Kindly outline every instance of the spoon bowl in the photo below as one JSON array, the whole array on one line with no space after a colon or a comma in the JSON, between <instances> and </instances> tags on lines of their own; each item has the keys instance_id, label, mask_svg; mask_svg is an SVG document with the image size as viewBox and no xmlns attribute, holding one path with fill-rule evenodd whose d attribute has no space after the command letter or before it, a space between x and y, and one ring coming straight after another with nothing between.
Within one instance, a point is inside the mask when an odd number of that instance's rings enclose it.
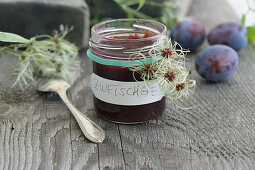
<instances>
[{"instance_id":1,"label":"spoon bowl","mask_svg":"<svg viewBox=\"0 0 255 170\"><path fill-rule=\"evenodd\" d=\"M67 106L77 121L84 135L91 141L96 143L101 142L105 139L105 133L103 129L98 125L83 114L76 108L72 105L68 98L66 94L66 90L72 86L64 80L62 79L47 79L49 80L45 80L39 84L38 89L39 91L46 92L57 92L58 94Z\"/></svg>"},{"instance_id":2,"label":"spoon bowl","mask_svg":"<svg viewBox=\"0 0 255 170\"><path fill-rule=\"evenodd\" d=\"M65 80L59 79L47 79L49 80L45 80L40 83L38 87L38 90L44 92L56 92L59 88L63 88L67 90L67 89L71 87L71 85L67 82Z\"/></svg>"}]
</instances>

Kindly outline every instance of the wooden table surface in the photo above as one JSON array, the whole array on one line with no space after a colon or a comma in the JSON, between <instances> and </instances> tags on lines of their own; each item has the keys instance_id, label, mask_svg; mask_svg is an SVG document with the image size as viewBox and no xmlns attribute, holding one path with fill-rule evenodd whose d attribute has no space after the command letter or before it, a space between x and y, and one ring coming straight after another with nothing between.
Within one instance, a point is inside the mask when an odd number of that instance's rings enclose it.
<instances>
[{"instance_id":1,"label":"wooden table surface","mask_svg":"<svg viewBox=\"0 0 255 170\"><path fill-rule=\"evenodd\" d=\"M108 122L98 117L94 112L90 87L91 62L85 55L85 51L81 51L81 70L77 75L77 79L67 94L77 108L96 122L106 131L106 140L100 144L91 143L83 136L74 118L60 99L56 96L38 93L34 86L23 92L17 89L9 88L14 79L11 75L11 70L14 66L15 60L13 56L0 57L0 170L40 169L44 170L55 169L91 170L98 169L164 169L168 170L175 169L255 169L255 47L251 43L239 53L239 67L227 81L220 83L207 83L194 71L192 75L197 81L196 95L190 104L199 105L193 110L178 110L172 107L171 102L167 102L168 107L162 116L145 124L129 125L120 125ZM215 25L225 21L237 21L236 17L224 0L194 0L188 14L199 20L206 28L207 32ZM190 68L194 64L195 53L188 55ZM206 41L201 48L208 46Z\"/></svg>"}]
</instances>

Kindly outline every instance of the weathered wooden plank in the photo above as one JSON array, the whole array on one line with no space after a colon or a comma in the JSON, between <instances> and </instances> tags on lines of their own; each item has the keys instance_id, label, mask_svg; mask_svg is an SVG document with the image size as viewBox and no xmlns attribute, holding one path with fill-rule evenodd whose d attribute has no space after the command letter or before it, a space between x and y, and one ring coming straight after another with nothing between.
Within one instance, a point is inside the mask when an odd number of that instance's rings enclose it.
<instances>
[{"instance_id":1,"label":"weathered wooden plank","mask_svg":"<svg viewBox=\"0 0 255 170\"><path fill-rule=\"evenodd\" d=\"M1 151L4 151L0 160L0 164L3 168L1 169L70 169L71 159L71 153L69 129L70 120L69 112L61 107L59 107L62 103L48 105L44 103L44 107L42 107L42 100L38 100L35 102L24 103L12 105L6 116L0 118L1 126Z\"/></svg>"},{"instance_id":2,"label":"weathered wooden plank","mask_svg":"<svg viewBox=\"0 0 255 170\"><path fill-rule=\"evenodd\" d=\"M89 76L91 72L91 61L85 56L85 52L81 51L81 71L69 92L69 97L79 110L101 125L107 134L105 141L101 144L95 144L88 141L82 134L74 118L58 97L49 97L36 92L36 86L32 86L27 92L22 92L16 89L8 89L14 80L11 74L11 67L7 64L2 64L4 60L12 65L16 62L14 57L0 57L0 103L4 103L0 109L0 169L133 169L255 169L255 124L254 109L255 93L254 89L255 81L254 69L255 65L254 46L250 45L240 53L239 67L230 79L221 83L207 83L194 72L192 76L198 83L196 94L190 104L199 106L191 110L176 110L168 100L168 107L162 117L144 124L134 125L118 125L103 120L96 115L93 109L92 94L90 90ZM188 13L203 23L208 30L220 22L236 19L226 2L218 0L213 1L207 0L202 1L194 0L192 7ZM191 54L189 62L190 68L193 65L195 54ZM207 46L206 42L203 47Z\"/></svg>"},{"instance_id":3,"label":"weathered wooden plank","mask_svg":"<svg viewBox=\"0 0 255 170\"><path fill-rule=\"evenodd\" d=\"M0 164L2 169L55 169L99 169L108 168L123 169L124 164L119 133L117 125L107 122L97 117L93 111L92 98L92 94L89 87L89 73L81 74L78 80L74 82L73 86L69 91L69 95L72 100L79 110L86 114L101 125L107 132L107 137L104 143L99 145L92 143L85 139L76 122L68 110L56 95L47 95L36 92L36 86L30 87L26 93L17 89L9 89L14 77L10 76L11 71L7 65L15 63L15 59L11 58L7 58L7 64L0 68L2 73L7 73L0 76L7 81L2 82L1 86L4 87L1 91L0 95L3 102L10 106L10 110L1 113L0 122L1 127L0 146L2 153L0 157ZM88 59L82 56L82 65L85 72L91 68L91 64ZM15 136L13 132L12 127L15 127Z\"/></svg>"},{"instance_id":4,"label":"weathered wooden plank","mask_svg":"<svg viewBox=\"0 0 255 170\"><path fill-rule=\"evenodd\" d=\"M10 87L12 84L14 79L11 75L13 67L16 61L15 57L7 55L5 58L1 57L0 58L1 67L0 65L1 79L1 83L0 98L2 102L9 106L9 110L0 113L0 124L1 128L0 143L1 156L0 157L0 169L70 169L71 163L70 128L70 113L59 99L52 101L46 100L45 95L37 93L35 85L25 91L22 91L16 88L12 89Z\"/></svg>"},{"instance_id":5,"label":"weathered wooden plank","mask_svg":"<svg viewBox=\"0 0 255 170\"><path fill-rule=\"evenodd\" d=\"M120 125L120 132L123 145L123 151L127 169L224 169L255 169L254 159L255 161L254 148L254 117L254 92L251 87L255 84L255 78L253 74L250 74L254 68L254 46L250 45L240 53L240 61L239 68L228 81L221 83L207 83L194 72L193 76L197 81L198 85L194 99L191 104L199 106L194 109L186 111L172 108L170 103L164 115L155 122L148 125L140 125L128 126ZM189 14L200 21L208 30L221 22L228 21L238 20L225 1L201 1L195 0L190 10ZM194 62L195 54L187 56L190 58L189 65L192 66ZM203 48L209 44L205 43ZM218 8L220 3L221 8Z\"/></svg>"},{"instance_id":6,"label":"weathered wooden plank","mask_svg":"<svg viewBox=\"0 0 255 170\"><path fill-rule=\"evenodd\" d=\"M74 82L73 86L70 90L70 95L74 104L76 105L78 109L88 116L93 120L99 124L102 128L106 130L106 137L105 141L101 144L93 144L89 142L85 139L80 130L76 122L72 116L71 134L72 144L73 155L72 164L73 169L123 169L124 165L120 138L119 136L118 125L103 120L96 115L94 109L93 111L92 93L90 89L90 75L92 71L92 65L90 60L84 55L81 55L81 68L83 68L80 75L77 80ZM85 50L80 53L85 54Z\"/></svg>"},{"instance_id":7,"label":"weathered wooden plank","mask_svg":"<svg viewBox=\"0 0 255 170\"><path fill-rule=\"evenodd\" d=\"M91 143L84 137L73 116L71 116L71 129L70 133L72 142L72 169L77 169L75 170L84 169L98 169L99 165L98 164L98 145L93 143ZM69 91L72 101L79 110L83 113L88 113L91 107L91 100L86 100L87 96L83 89L85 88L82 83L82 78L87 79L88 75L84 74L80 74L78 79L74 83L72 87ZM82 62L81 66L83 71L88 69L90 68L85 68L89 65L84 65L84 56L81 57L82 61Z\"/></svg>"},{"instance_id":8,"label":"weathered wooden plank","mask_svg":"<svg viewBox=\"0 0 255 170\"><path fill-rule=\"evenodd\" d=\"M70 133L70 112L66 108L63 103L59 100L55 102L44 99L44 103L43 104L46 112L45 114L46 118L46 122L42 125L40 129L41 133L41 136L39 141L41 146L41 156L40 169L70 169L71 165L71 158L72 156L70 142L71 144ZM41 112L38 113L42 114Z\"/></svg>"},{"instance_id":9,"label":"weathered wooden plank","mask_svg":"<svg viewBox=\"0 0 255 170\"><path fill-rule=\"evenodd\" d=\"M194 114L190 114L196 119L195 123L199 125L198 131L195 131L194 126L190 126L191 130L190 135L195 136L193 144L194 143L198 142L198 149L194 149L198 152L203 151L208 157L208 167L212 167L212 169L224 168L227 169L254 169L255 164L254 163L255 158L253 153L254 143L252 142L254 139L254 133L250 130L255 128L252 122L254 122L254 96L254 92L252 89L254 82L254 75L250 74L254 68L254 46L250 44L247 48L239 53L239 67L230 79L226 82L213 84L211 83L207 83L197 76L198 84L196 99L200 104L200 110ZM229 7L226 2L210 1L206 1L206 3L200 3L196 0L196 4L193 5L190 11L191 15L198 19L204 24L208 31L217 24L228 21L236 21L237 19ZM196 161L191 162L197 166L194 167L200 167L207 158L204 156L198 156L201 158ZM217 10L218 4L222 6ZM200 10L198 9L208 9L206 10Z\"/></svg>"}]
</instances>

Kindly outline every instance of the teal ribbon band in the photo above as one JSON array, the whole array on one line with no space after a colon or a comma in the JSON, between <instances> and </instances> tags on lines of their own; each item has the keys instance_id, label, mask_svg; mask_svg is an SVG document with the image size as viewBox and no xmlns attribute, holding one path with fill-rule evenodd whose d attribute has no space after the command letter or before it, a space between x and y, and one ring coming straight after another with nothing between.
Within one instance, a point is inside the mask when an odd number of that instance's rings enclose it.
<instances>
[{"instance_id":1,"label":"teal ribbon band","mask_svg":"<svg viewBox=\"0 0 255 170\"><path fill-rule=\"evenodd\" d=\"M130 61L123 60L119 60L105 59L97 56L92 53L90 49L88 49L87 52L87 56L94 61L100 64L107 65L117 66L128 67L143 65L145 63L151 63L155 62L155 58L149 58L138 60L128 60ZM162 59L161 55L158 55L156 58L157 62L158 61Z\"/></svg>"}]
</instances>

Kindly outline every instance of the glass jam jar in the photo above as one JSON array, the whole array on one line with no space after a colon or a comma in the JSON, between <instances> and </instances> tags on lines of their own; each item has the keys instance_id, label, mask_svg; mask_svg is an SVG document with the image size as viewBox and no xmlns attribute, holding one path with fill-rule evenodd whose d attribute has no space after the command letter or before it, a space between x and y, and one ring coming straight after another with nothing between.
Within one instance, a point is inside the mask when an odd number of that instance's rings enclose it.
<instances>
[{"instance_id":1,"label":"glass jam jar","mask_svg":"<svg viewBox=\"0 0 255 170\"><path fill-rule=\"evenodd\" d=\"M91 37L89 43L88 57L93 60L93 72L91 76L91 86L94 96L94 109L98 115L107 120L118 123L125 123L125 124L142 122L150 120L159 116L165 111L166 101L165 97L158 95L153 96L144 84L139 75L129 69L128 65L132 59L131 54L139 52L143 53L147 58L150 49L155 45L154 43L162 36L166 35L167 28L161 23L149 20L133 19L117 19L108 21L102 22L92 27L91 32Z\"/></svg>"}]
</instances>

